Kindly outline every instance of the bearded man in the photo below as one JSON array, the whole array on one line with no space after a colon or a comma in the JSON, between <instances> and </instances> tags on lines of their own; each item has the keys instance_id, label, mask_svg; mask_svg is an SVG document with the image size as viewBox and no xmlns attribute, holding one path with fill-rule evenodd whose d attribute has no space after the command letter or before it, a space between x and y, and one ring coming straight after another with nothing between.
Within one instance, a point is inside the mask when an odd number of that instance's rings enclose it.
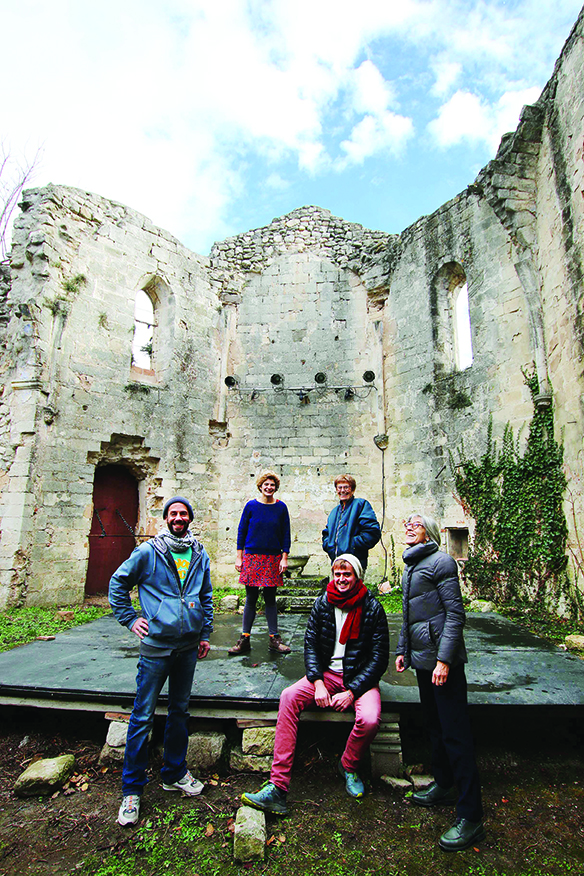
<instances>
[{"instance_id":1,"label":"bearded man","mask_svg":"<svg viewBox=\"0 0 584 876\"><path fill-rule=\"evenodd\" d=\"M348 794L355 798L361 798L366 790L357 770L378 730L381 713L379 682L388 665L389 655L389 641L387 620L384 610L363 584L363 568L355 555L343 554L332 563L332 579L325 593L316 599L308 621L304 642L305 677L283 691L280 700L270 781L256 793L244 793L241 798L244 804L279 815L288 814L287 798L296 744L298 723L301 711L309 705L341 711L355 710L355 721L338 766Z\"/></svg>"},{"instance_id":2,"label":"bearded man","mask_svg":"<svg viewBox=\"0 0 584 876\"><path fill-rule=\"evenodd\" d=\"M213 615L209 556L188 528L194 517L191 504L179 495L166 501L162 514L167 526L154 538L138 546L110 579L109 600L116 620L131 630L140 640L136 696L128 728L122 779L123 799L118 812L118 823L123 826L138 822L141 796L147 782L148 738L152 727L157 700L164 683L168 678L168 709L164 738L164 762L161 772L164 790L180 791L189 796L199 795L205 786L190 774L186 765L188 737L189 703L196 662L208 655ZM138 615L131 603L130 591L137 587L142 614Z\"/></svg>"}]
</instances>

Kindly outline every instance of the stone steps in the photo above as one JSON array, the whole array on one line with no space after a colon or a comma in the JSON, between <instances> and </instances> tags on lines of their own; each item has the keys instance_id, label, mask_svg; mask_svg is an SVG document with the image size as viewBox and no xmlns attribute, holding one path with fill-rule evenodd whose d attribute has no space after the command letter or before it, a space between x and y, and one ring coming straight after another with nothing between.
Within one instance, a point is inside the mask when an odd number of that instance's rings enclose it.
<instances>
[{"instance_id":1,"label":"stone steps","mask_svg":"<svg viewBox=\"0 0 584 876\"><path fill-rule=\"evenodd\" d=\"M301 596L292 594L288 595L278 595L276 600L278 611L282 612L291 611L301 613L310 613L316 597L318 593L308 596L303 595Z\"/></svg>"}]
</instances>

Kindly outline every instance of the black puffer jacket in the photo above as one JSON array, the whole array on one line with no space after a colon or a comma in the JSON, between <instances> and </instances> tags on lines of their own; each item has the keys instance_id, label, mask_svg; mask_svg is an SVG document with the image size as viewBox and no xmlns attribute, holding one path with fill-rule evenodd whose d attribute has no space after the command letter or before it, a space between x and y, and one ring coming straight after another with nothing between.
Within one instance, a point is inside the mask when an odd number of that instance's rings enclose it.
<instances>
[{"instance_id":1,"label":"black puffer jacket","mask_svg":"<svg viewBox=\"0 0 584 876\"><path fill-rule=\"evenodd\" d=\"M415 669L434 670L438 659L452 667L467 661L463 632L465 617L458 576L458 569L454 558L439 550L433 541L406 548L403 557L406 567L403 577L403 622L396 653L404 656L406 668L411 665Z\"/></svg>"},{"instance_id":2,"label":"black puffer jacket","mask_svg":"<svg viewBox=\"0 0 584 876\"><path fill-rule=\"evenodd\" d=\"M367 690L377 686L388 665L389 655L389 638L387 620L384 609L374 597L367 593L363 606L359 639L347 641L343 664L343 680L345 687L351 690L355 698L362 696ZM304 643L304 657L307 678L312 682L323 678L332 656L336 639L336 628L334 606L329 603L326 593L317 598L311 611L306 629Z\"/></svg>"}]
</instances>

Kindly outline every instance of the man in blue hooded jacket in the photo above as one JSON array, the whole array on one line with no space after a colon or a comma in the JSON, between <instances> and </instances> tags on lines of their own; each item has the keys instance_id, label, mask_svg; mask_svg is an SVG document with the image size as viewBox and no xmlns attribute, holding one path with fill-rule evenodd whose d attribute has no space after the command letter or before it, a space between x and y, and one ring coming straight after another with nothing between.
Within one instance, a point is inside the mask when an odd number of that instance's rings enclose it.
<instances>
[{"instance_id":1,"label":"man in blue hooded jacket","mask_svg":"<svg viewBox=\"0 0 584 876\"><path fill-rule=\"evenodd\" d=\"M154 538L138 546L110 579L109 599L115 618L140 639L136 697L128 728L122 779L123 799L118 812L118 823L124 826L138 822L141 796L147 782L148 738L152 727L156 703L164 683L168 678L168 710L164 738L164 762L161 772L164 790L181 791L190 797L200 794L204 786L187 770L186 757L188 738L188 709L196 661L207 657L213 616L209 558L205 550L188 529L194 517L192 507L186 499L176 496L166 502L162 513L168 527ZM130 591L137 587L142 613L140 617L131 604Z\"/></svg>"},{"instance_id":2,"label":"man in blue hooded jacket","mask_svg":"<svg viewBox=\"0 0 584 876\"><path fill-rule=\"evenodd\" d=\"M350 475L338 475L333 482L340 502L329 514L327 524L322 533L322 546L332 562L338 556L347 553L358 557L364 572L367 567L369 550L377 544L381 537L381 530L372 506L366 499L354 497L357 481Z\"/></svg>"}]
</instances>

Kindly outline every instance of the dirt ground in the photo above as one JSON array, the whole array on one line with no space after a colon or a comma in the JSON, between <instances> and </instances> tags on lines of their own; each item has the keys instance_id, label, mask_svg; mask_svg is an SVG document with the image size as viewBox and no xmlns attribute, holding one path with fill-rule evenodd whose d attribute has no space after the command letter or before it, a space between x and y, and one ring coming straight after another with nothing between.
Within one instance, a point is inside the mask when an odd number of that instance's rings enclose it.
<instances>
[{"instance_id":1,"label":"dirt ground","mask_svg":"<svg viewBox=\"0 0 584 876\"><path fill-rule=\"evenodd\" d=\"M166 873L190 876L236 875L245 871L283 876L301 873L337 876L380 873L389 876L438 876L449 874L489 876L551 876L584 873L584 717L576 712L507 714L504 721L495 714L475 722L486 813L487 840L462 853L447 856L436 847L438 836L454 821L453 809L423 810L386 786L375 784L363 802L348 799L335 767L344 739L329 730L303 726L290 796L291 814L285 819L269 817L266 861L247 865L232 863L233 820L242 791L259 788L263 777L225 772L203 778L210 780L201 798L184 798L162 791L159 778L160 759L153 755L151 783L147 786L138 827L122 829L115 822L120 796L120 767L100 768L97 758L107 730L102 717L34 710L4 710L0 710L0 876L90 873L99 876L136 876ZM16 778L35 756L52 756L69 752L76 756L77 776L70 788L52 797L19 799L11 792ZM401 724L406 763L423 763L428 751L416 711ZM231 726L229 735L235 741L238 730Z\"/></svg>"}]
</instances>

